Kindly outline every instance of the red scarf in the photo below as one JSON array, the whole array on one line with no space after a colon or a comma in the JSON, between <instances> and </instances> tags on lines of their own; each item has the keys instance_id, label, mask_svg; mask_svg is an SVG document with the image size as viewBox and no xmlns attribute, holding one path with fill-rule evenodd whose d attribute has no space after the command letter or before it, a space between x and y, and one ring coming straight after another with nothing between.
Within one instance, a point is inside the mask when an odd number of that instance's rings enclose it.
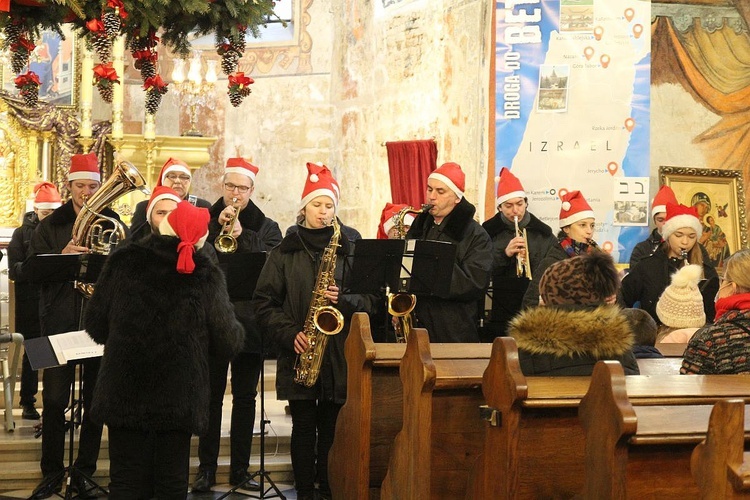
<instances>
[{"instance_id":1,"label":"red scarf","mask_svg":"<svg viewBox=\"0 0 750 500\"><path fill-rule=\"evenodd\" d=\"M734 310L750 310L750 293L741 293L718 299L715 304L716 313L715 320L716 320L727 312Z\"/></svg>"}]
</instances>

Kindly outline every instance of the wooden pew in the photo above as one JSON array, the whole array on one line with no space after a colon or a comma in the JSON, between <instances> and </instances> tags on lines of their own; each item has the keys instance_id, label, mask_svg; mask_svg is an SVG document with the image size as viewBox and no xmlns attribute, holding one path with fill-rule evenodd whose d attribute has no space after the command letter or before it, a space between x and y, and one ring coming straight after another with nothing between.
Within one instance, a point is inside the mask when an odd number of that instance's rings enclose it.
<instances>
[{"instance_id":1,"label":"wooden pew","mask_svg":"<svg viewBox=\"0 0 750 500\"><path fill-rule=\"evenodd\" d=\"M406 344L373 343L371 336L368 315L358 312L354 317L345 348L347 363L347 401L339 413L334 440L329 456L330 485L334 498L355 499L380 498L380 486L386 475L394 439L402 427L403 397L399 368L406 349ZM429 349L437 370L437 388L446 383L472 387L477 398L481 398L479 387L483 370L489 361L491 344L430 344ZM455 472L434 476L440 487L450 493L455 487ZM479 399L461 407L466 414L478 415ZM452 407L438 410L440 414L458 411ZM426 336L426 330L414 329L423 332L415 337ZM445 408L449 403L447 398L442 400ZM446 441L449 453L452 445ZM468 469L473 458L466 463ZM452 433L446 431L446 439ZM465 488L465 480L460 487Z\"/></svg>"},{"instance_id":2,"label":"wooden pew","mask_svg":"<svg viewBox=\"0 0 750 500\"><path fill-rule=\"evenodd\" d=\"M508 338L495 339L491 360L483 379L483 390L488 407L489 418L485 426L484 450L480 455L466 498L570 498L585 491L585 446L584 429L578 419L578 407L591 382L591 377L524 377L520 370L515 342ZM703 376L664 375L623 377L628 402L632 405L639 420L637 434L630 436L629 419L625 419L614 427L622 429L623 436L612 438L614 443L628 435L628 496L641 490L648 498L657 490L662 497L685 497L679 489L697 494L697 489L689 476L689 449L704 437L708 413L704 411L705 419L701 426L700 419L690 420L700 406L705 410L718 400L729 397L750 398L750 385L745 375ZM681 469L680 481L662 488L660 469L654 469L649 464L655 454L670 462L669 469ZM672 431L668 439L656 423L678 418L689 422Z\"/></svg>"},{"instance_id":3,"label":"wooden pew","mask_svg":"<svg viewBox=\"0 0 750 500\"><path fill-rule=\"evenodd\" d=\"M750 453L744 452L744 432L746 412L744 400L724 400L716 403L711 413L706 439L698 445L692 453L691 464L691 472L700 490L700 495L702 499L750 498Z\"/></svg>"},{"instance_id":4,"label":"wooden pew","mask_svg":"<svg viewBox=\"0 0 750 500\"><path fill-rule=\"evenodd\" d=\"M682 359L687 345L686 343L658 343L655 347L661 352L663 356L670 358L678 358Z\"/></svg>"},{"instance_id":5,"label":"wooden pew","mask_svg":"<svg viewBox=\"0 0 750 500\"><path fill-rule=\"evenodd\" d=\"M682 362L682 358L670 357L665 357L663 358L641 358L637 359L639 370L641 375L678 375Z\"/></svg>"}]
</instances>

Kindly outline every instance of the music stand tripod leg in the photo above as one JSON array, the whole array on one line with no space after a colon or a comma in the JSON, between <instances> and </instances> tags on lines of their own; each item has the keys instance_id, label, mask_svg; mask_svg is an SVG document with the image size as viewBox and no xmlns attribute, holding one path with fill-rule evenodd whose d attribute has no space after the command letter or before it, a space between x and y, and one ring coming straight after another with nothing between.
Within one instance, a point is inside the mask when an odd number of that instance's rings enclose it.
<instances>
[{"instance_id":1,"label":"music stand tripod leg","mask_svg":"<svg viewBox=\"0 0 750 500\"><path fill-rule=\"evenodd\" d=\"M271 478L269 473L265 468L265 438L266 434L265 425L271 422L266 417L264 399L265 401L265 352L261 343L261 351L262 361L260 377L260 384L261 388L260 395L260 459L259 470L245 481L231 489L216 499L221 500L233 493L237 493L250 498L262 499L279 497L282 500L287 499L279 489ZM245 485L257 477L260 488L259 494L249 494L238 490L242 489ZM268 482L269 488L265 488L265 482ZM276 493L268 495L272 490Z\"/></svg>"}]
</instances>

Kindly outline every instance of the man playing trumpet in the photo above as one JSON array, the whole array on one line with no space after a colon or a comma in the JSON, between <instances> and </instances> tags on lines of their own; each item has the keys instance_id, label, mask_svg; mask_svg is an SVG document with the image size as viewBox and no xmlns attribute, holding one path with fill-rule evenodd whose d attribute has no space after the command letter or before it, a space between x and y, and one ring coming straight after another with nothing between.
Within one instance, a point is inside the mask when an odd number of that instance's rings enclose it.
<instances>
[{"instance_id":1,"label":"man playing trumpet","mask_svg":"<svg viewBox=\"0 0 750 500\"><path fill-rule=\"evenodd\" d=\"M214 246L219 239L234 242L233 248L223 245L215 245L231 253L245 253L269 251L282 241L282 236L278 224L266 216L251 200L258 168L242 158L231 158L226 161L223 179L223 194L209 210L210 215L208 243ZM232 361L232 409L230 433L231 456L229 482L234 486L242 484L251 489L259 489L258 483L249 479L248 470L256 403L257 387L263 360L261 349L261 335L250 300L233 300L235 315L244 328L246 336L243 350ZM226 386L229 362L209 356L209 369L211 390L208 431L199 439L199 472L192 486L192 492L208 492L214 484L219 450L223 399Z\"/></svg>"},{"instance_id":2,"label":"man playing trumpet","mask_svg":"<svg viewBox=\"0 0 750 500\"><path fill-rule=\"evenodd\" d=\"M532 276L532 272L536 272L539 263L556 240L550 227L545 224L528 211L528 200L522 184L507 168L503 167L499 177L496 202L498 213L483 224L493 243L493 295L491 318L483 334L485 342L491 342L494 337L506 335L507 324L521 309L522 300Z\"/></svg>"}]
</instances>

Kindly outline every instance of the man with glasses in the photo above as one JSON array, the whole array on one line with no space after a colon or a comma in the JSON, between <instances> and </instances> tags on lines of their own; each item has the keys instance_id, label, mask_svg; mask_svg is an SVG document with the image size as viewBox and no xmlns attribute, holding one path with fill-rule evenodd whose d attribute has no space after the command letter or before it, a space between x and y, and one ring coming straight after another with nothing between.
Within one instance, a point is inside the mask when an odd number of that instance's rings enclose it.
<instances>
[{"instance_id":1,"label":"man with glasses","mask_svg":"<svg viewBox=\"0 0 750 500\"><path fill-rule=\"evenodd\" d=\"M235 316L245 329L246 337L243 350L231 362L232 410L230 432L230 442L231 452L229 481L232 486L243 485L247 489L259 490L259 484L252 480L248 472L256 405L257 388L263 361L261 346L261 335L250 300L233 300ZM231 158L227 160L222 181L224 194L210 209L209 237L208 242L213 243L226 226L236 217L234 224L226 230L237 242L236 253L267 252L280 243L282 238L278 224L266 216L251 200L258 168L242 158ZM227 380L228 361L209 356L209 368L211 389L208 432L199 439L199 470L192 487L192 492L208 492L216 482L215 477L219 452L222 411L222 406Z\"/></svg>"},{"instance_id":2,"label":"man with glasses","mask_svg":"<svg viewBox=\"0 0 750 500\"><path fill-rule=\"evenodd\" d=\"M193 195L189 195L189 192L192 179L192 174L187 164L181 160L173 158L169 158L162 168L157 181L156 187L165 186L172 189L183 199L198 207L210 209L212 205L208 201ZM146 217L146 213L149 200L143 200L137 204L131 222L131 239L136 240L140 239L151 233L151 228Z\"/></svg>"}]
</instances>

